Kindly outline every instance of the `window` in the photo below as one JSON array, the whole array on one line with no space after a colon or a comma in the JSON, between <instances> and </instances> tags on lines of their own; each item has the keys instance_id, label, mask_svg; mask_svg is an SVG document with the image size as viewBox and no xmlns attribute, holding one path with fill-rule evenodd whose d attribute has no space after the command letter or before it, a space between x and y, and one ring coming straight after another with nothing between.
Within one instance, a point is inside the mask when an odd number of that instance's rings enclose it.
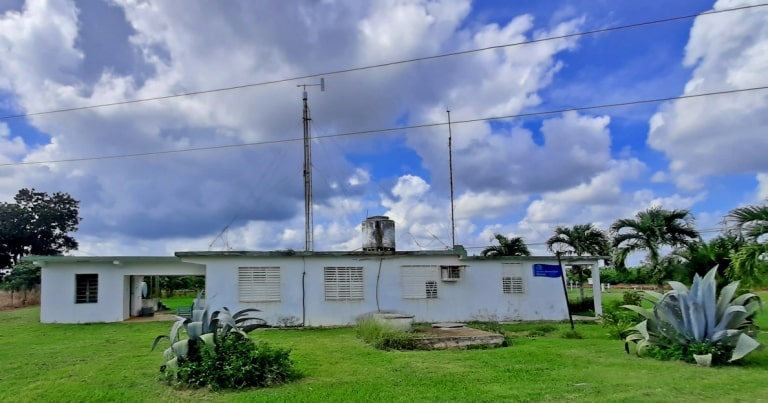
<instances>
[{"instance_id":1,"label":"window","mask_svg":"<svg viewBox=\"0 0 768 403\"><path fill-rule=\"evenodd\" d=\"M425 298L428 299L436 299L437 297L437 282L435 281L427 281L425 284Z\"/></svg>"},{"instance_id":2,"label":"window","mask_svg":"<svg viewBox=\"0 0 768 403\"><path fill-rule=\"evenodd\" d=\"M438 266L432 265L407 265L401 267L401 286L402 298L407 299L434 299L438 297L438 282L440 279L440 270Z\"/></svg>"},{"instance_id":3,"label":"window","mask_svg":"<svg viewBox=\"0 0 768 403\"><path fill-rule=\"evenodd\" d=\"M441 266L441 277L442 281L457 281L461 279L461 272L462 266Z\"/></svg>"},{"instance_id":4,"label":"window","mask_svg":"<svg viewBox=\"0 0 768 403\"><path fill-rule=\"evenodd\" d=\"M502 279L503 294L521 294L525 293L524 286L523 277L504 276Z\"/></svg>"},{"instance_id":5,"label":"window","mask_svg":"<svg viewBox=\"0 0 768 403\"><path fill-rule=\"evenodd\" d=\"M324 276L325 300L329 301L348 300L364 300L363 267L324 267Z\"/></svg>"},{"instance_id":6,"label":"window","mask_svg":"<svg viewBox=\"0 0 768 403\"><path fill-rule=\"evenodd\" d=\"M279 267L238 267L238 298L240 302L268 302L281 301L281 279Z\"/></svg>"},{"instance_id":7,"label":"window","mask_svg":"<svg viewBox=\"0 0 768 403\"><path fill-rule=\"evenodd\" d=\"M502 263L502 288L503 294L525 294L525 277L522 263Z\"/></svg>"},{"instance_id":8,"label":"window","mask_svg":"<svg viewBox=\"0 0 768 403\"><path fill-rule=\"evenodd\" d=\"M84 303L98 303L98 274L76 274L76 299L75 303L79 304Z\"/></svg>"}]
</instances>

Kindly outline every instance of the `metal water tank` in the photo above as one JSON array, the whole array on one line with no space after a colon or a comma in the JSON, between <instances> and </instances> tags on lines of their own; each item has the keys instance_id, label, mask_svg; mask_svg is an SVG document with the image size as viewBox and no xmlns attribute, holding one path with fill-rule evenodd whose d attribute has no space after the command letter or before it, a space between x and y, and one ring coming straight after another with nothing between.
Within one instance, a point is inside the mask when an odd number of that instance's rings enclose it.
<instances>
[{"instance_id":1,"label":"metal water tank","mask_svg":"<svg viewBox=\"0 0 768 403\"><path fill-rule=\"evenodd\" d=\"M395 251L395 223L386 216L371 216L362 222L363 243L362 250L366 252Z\"/></svg>"}]
</instances>

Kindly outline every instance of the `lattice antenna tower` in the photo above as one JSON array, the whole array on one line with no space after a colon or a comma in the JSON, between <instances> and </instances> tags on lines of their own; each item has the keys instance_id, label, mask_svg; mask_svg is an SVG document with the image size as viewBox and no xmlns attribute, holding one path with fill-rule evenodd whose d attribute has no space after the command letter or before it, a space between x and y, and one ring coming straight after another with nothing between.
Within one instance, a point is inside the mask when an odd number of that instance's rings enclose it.
<instances>
[{"instance_id":1,"label":"lattice antenna tower","mask_svg":"<svg viewBox=\"0 0 768 403\"><path fill-rule=\"evenodd\" d=\"M305 206L305 251L313 251L313 225L312 202L312 169L310 124L311 120L308 98L307 87L320 87L321 92L325 92L325 83L324 78L320 78L320 82L316 84L300 84L296 86L302 88L303 114L303 133L304 155L303 171Z\"/></svg>"}]
</instances>

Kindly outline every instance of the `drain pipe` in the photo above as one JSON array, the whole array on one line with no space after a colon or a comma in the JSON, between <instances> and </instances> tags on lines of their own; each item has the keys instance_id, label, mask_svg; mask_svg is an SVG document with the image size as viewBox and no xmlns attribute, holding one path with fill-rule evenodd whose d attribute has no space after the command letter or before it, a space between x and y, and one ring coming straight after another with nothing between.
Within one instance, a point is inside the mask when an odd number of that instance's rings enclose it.
<instances>
[{"instance_id":1,"label":"drain pipe","mask_svg":"<svg viewBox=\"0 0 768 403\"><path fill-rule=\"evenodd\" d=\"M379 286L381 270L382 269L383 257L380 259L377 276L376 283L375 295L376 297L376 304L377 312L381 312L379 304Z\"/></svg>"},{"instance_id":2,"label":"drain pipe","mask_svg":"<svg viewBox=\"0 0 768 403\"><path fill-rule=\"evenodd\" d=\"M302 283L302 327L306 327L306 290L305 286L306 270L306 258L302 257L303 264Z\"/></svg>"}]
</instances>

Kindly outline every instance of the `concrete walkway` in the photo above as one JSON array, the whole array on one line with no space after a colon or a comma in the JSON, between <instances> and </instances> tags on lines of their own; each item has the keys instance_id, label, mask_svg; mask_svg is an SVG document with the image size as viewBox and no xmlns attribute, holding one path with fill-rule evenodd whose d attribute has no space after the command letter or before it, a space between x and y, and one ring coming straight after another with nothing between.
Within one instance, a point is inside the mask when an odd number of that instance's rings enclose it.
<instances>
[{"instance_id":1,"label":"concrete walkway","mask_svg":"<svg viewBox=\"0 0 768 403\"><path fill-rule=\"evenodd\" d=\"M577 315L573 315L572 317L574 321L599 321L600 319L599 317L585 316Z\"/></svg>"}]
</instances>

